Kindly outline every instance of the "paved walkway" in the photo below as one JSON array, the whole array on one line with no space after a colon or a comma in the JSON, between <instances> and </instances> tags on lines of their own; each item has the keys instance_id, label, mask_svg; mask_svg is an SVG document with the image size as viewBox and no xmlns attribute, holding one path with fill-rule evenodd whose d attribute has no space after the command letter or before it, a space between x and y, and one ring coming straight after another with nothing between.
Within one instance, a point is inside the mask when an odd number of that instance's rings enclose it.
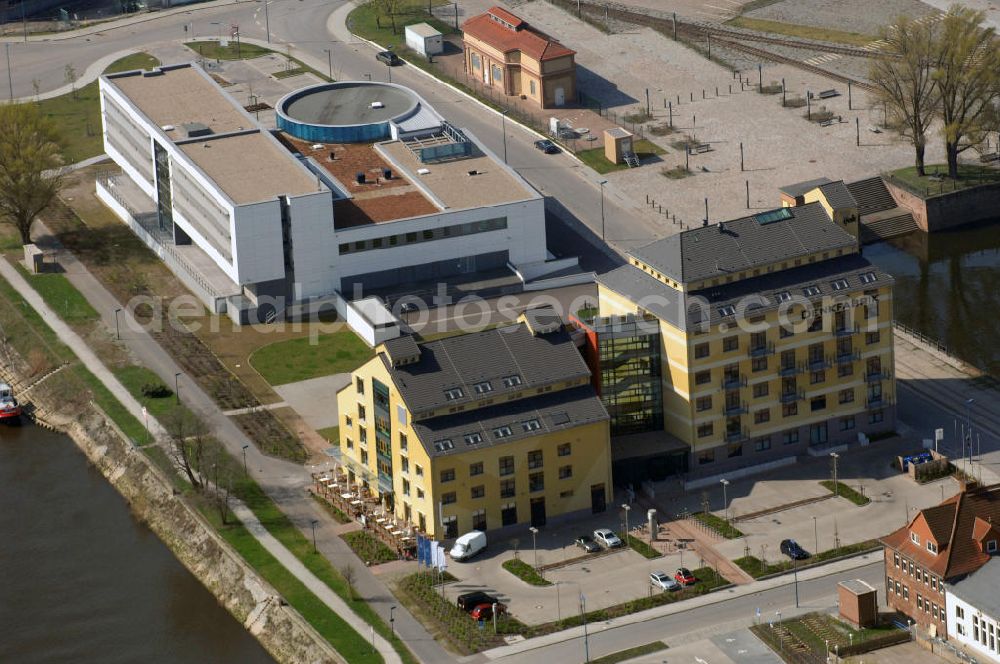
<instances>
[{"instance_id":1,"label":"paved walkway","mask_svg":"<svg viewBox=\"0 0 1000 664\"><path fill-rule=\"evenodd\" d=\"M302 564L300 560L267 531L249 508L239 500L233 500L232 509L236 516L253 536L287 569L324 603L347 622L352 628L365 638L372 638L375 646L387 664L401 664L401 659L386 639L375 633L373 628L353 612L346 602Z\"/></svg>"},{"instance_id":2,"label":"paved walkway","mask_svg":"<svg viewBox=\"0 0 1000 664\"><path fill-rule=\"evenodd\" d=\"M388 623L391 608L399 603L382 582L364 566L334 530L338 523L310 498L306 490L311 484L310 468L264 455L198 385L127 311L121 311L121 341L138 363L154 372L169 384L179 372L179 395L184 404L203 419L211 431L235 458L241 458L246 445L247 465L257 482L303 534L311 537L312 520L320 522L316 529L318 548L337 568L352 560L356 574L356 589L365 601ZM37 293L6 260L0 259L0 275L7 279L49 323L60 339L76 352L82 361L135 416L141 419L141 406L92 352L83 340L52 312ZM115 324L115 311L122 305L70 252L59 251L57 256L68 280L88 301L100 315L110 336ZM452 657L433 639L405 607L399 606L394 613L396 632L421 661L432 663L454 661ZM42 222L37 222L35 228L35 244L52 246L56 244ZM151 427L157 435L163 435L163 429L151 419Z\"/></svg>"}]
</instances>

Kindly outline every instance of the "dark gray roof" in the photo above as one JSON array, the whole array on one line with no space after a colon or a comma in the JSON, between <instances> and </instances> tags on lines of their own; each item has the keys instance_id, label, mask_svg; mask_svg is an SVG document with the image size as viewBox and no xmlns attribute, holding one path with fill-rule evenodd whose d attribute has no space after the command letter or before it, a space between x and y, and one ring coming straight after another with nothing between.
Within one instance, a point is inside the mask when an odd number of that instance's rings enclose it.
<instances>
[{"instance_id":1,"label":"dark gray roof","mask_svg":"<svg viewBox=\"0 0 1000 664\"><path fill-rule=\"evenodd\" d=\"M422 412L444 406L456 406L491 396L502 398L508 394L591 374L587 365L566 331L562 329L549 334L533 336L524 323L460 335L420 344L420 359L414 363L393 367L384 354L380 355L404 401L416 420ZM484 394L476 393L475 385L489 383L490 390ZM517 375L520 384L505 385L504 380ZM449 399L446 390L461 390L461 394L454 393Z\"/></svg>"},{"instance_id":2,"label":"dark gray roof","mask_svg":"<svg viewBox=\"0 0 1000 664\"><path fill-rule=\"evenodd\" d=\"M529 437L610 419L607 412L591 386L587 385L474 410L431 418L414 423L413 427L429 456L438 457L461 453L469 450L506 444ZM499 427L509 427L510 435L498 437L495 432ZM478 434L477 442L467 443L465 437ZM448 440L451 444L438 444Z\"/></svg>"},{"instance_id":3,"label":"dark gray roof","mask_svg":"<svg viewBox=\"0 0 1000 664\"><path fill-rule=\"evenodd\" d=\"M685 294L670 287L633 265L625 265L597 276L598 283L638 304L642 308L678 328L685 329Z\"/></svg>"},{"instance_id":4,"label":"dark gray roof","mask_svg":"<svg viewBox=\"0 0 1000 664\"><path fill-rule=\"evenodd\" d=\"M854 253L756 277L690 293L687 300L688 307L687 326L693 327L701 323L704 313L708 314L713 325L725 319L720 310L727 305L737 306L741 301L747 303L746 314L753 315L775 309L780 305L780 294L787 292L796 297L816 301L826 296L844 295L861 290L878 288L895 282L892 277L873 264L860 254ZM832 284L839 280L847 281L847 288L836 289ZM805 295L805 287L815 287L819 291L814 295ZM874 275L874 281L867 283L862 282L862 275ZM708 307L698 305L707 302Z\"/></svg>"},{"instance_id":5,"label":"dark gray roof","mask_svg":"<svg viewBox=\"0 0 1000 664\"><path fill-rule=\"evenodd\" d=\"M857 207L857 202L844 182L841 180L820 186L820 189L830 206L836 209L852 207Z\"/></svg>"},{"instance_id":6,"label":"dark gray roof","mask_svg":"<svg viewBox=\"0 0 1000 664\"><path fill-rule=\"evenodd\" d=\"M794 296L812 301L827 296L877 288L894 282L893 278L859 254L853 253L805 265L687 293L676 291L638 268L627 265L599 276L598 282L610 289L625 296L642 308L680 329L690 329L702 324L706 313L711 324L716 324L725 318L720 311L726 305L736 306L742 301L747 303L746 314L763 313L776 308L780 305L779 295L787 291ZM834 289L833 282L842 279L847 282L847 289ZM806 296L804 290L809 285L818 289L818 295ZM874 281L867 283L862 282L862 275L874 275Z\"/></svg>"},{"instance_id":7,"label":"dark gray roof","mask_svg":"<svg viewBox=\"0 0 1000 664\"><path fill-rule=\"evenodd\" d=\"M792 197L798 197L822 185L827 184L832 182L829 178L825 177L814 179L796 183L780 187L780 192Z\"/></svg>"},{"instance_id":8,"label":"dark gray roof","mask_svg":"<svg viewBox=\"0 0 1000 664\"><path fill-rule=\"evenodd\" d=\"M819 202L806 205L782 209L788 218L779 218L762 223L758 218L771 213L762 213L709 226L695 228L660 240L631 251L632 256L672 279L685 283L740 272L754 267L795 258L810 253L855 246L857 241L852 235L831 220Z\"/></svg>"},{"instance_id":9,"label":"dark gray roof","mask_svg":"<svg viewBox=\"0 0 1000 664\"><path fill-rule=\"evenodd\" d=\"M993 557L977 571L950 585L948 591L994 619L1000 619L1000 595L997 591L1000 586L1000 558Z\"/></svg>"},{"instance_id":10,"label":"dark gray roof","mask_svg":"<svg viewBox=\"0 0 1000 664\"><path fill-rule=\"evenodd\" d=\"M383 344L385 348L393 358L405 357L419 355L420 350L414 337L408 334L404 334L399 337L385 341Z\"/></svg>"}]
</instances>

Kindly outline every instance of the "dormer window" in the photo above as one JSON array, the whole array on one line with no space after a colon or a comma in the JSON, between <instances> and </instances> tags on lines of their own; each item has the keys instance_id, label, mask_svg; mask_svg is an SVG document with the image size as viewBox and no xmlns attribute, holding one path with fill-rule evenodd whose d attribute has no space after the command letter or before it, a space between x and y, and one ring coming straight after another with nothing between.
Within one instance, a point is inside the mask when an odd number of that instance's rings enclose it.
<instances>
[{"instance_id":1,"label":"dormer window","mask_svg":"<svg viewBox=\"0 0 1000 664\"><path fill-rule=\"evenodd\" d=\"M919 537L916 533L912 532L910 534L910 538L913 543L919 545L920 543L920 539Z\"/></svg>"},{"instance_id":2,"label":"dormer window","mask_svg":"<svg viewBox=\"0 0 1000 664\"><path fill-rule=\"evenodd\" d=\"M806 297L812 297L816 296L820 294L820 290L816 285L811 285L803 288L803 292Z\"/></svg>"},{"instance_id":3,"label":"dormer window","mask_svg":"<svg viewBox=\"0 0 1000 664\"><path fill-rule=\"evenodd\" d=\"M792 296L789 291L782 291L777 294L777 300L780 302L787 302L791 300Z\"/></svg>"},{"instance_id":4,"label":"dormer window","mask_svg":"<svg viewBox=\"0 0 1000 664\"><path fill-rule=\"evenodd\" d=\"M875 272L868 272L861 275L861 280L863 284L869 284L874 283L877 279Z\"/></svg>"},{"instance_id":5,"label":"dormer window","mask_svg":"<svg viewBox=\"0 0 1000 664\"><path fill-rule=\"evenodd\" d=\"M497 428L493 430L493 433L496 438L503 438L508 437L512 435L512 431L510 427L505 425Z\"/></svg>"},{"instance_id":6,"label":"dormer window","mask_svg":"<svg viewBox=\"0 0 1000 664\"><path fill-rule=\"evenodd\" d=\"M483 381L474 385L474 389L477 394L485 394L493 391L492 384L488 381Z\"/></svg>"},{"instance_id":7,"label":"dormer window","mask_svg":"<svg viewBox=\"0 0 1000 664\"><path fill-rule=\"evenodd\" d=\"M830 283L835 291L843 290L848 288L848 283L846 279L839 279Z\"/></svg>"},{"instance_id":8,"label":"dormer window","mask_svg":"<svg viewBox=\"0 0 1000 664\"><path fill-rule=\"evenodd\" d=\"M454 388L445 390L446 399L450 401L459 399L464 396L463 390L460 388Z\"/></svg>"},{"instance_id":9,"label":"dormer window","mask_svg":"<svg viewBox=\"0 0 1000 664\"><path fill-rule=\"evenodd\" d=\"M522 385L522 378L518 375L514 375L503 378L503 383L505 387L511 388Z\"/></svg>"},{"instance_id":10,"label":"dormer window","mask_svg":"<svg viewBox=\"0 0 1000 664\"><path fill-rule=\"evenodd\" d=\"M540 429L540 423L538 419L532 419L522 422L522 429L526 432L534 431Z\"/></svg>"},{"instance_id":11,"label":"dormer window","mask_svg":"<svg viewBox=\"0 0 1000 664\"><path fill-rule=\"evenodd\" d=\"M725 317L731 316L735 315L736 311L735 307L732 305L726 305L719 308L719 312L720 316Z\"/></svg>"},{"instance_id":12,"label":"dormer window","mask_svg":"<svg viewBox=\"0 0 1000 664\"><path fill-rule=\"evenodd\" d=\"M996 553L998 549L998 545L997 540L988 540L986 547L986 551L989 553Z\"/></svg>"},{"instance_id":13,"label":"dormer window","mask_svg":"<svg viewBox=\"0 0 1000 664\"><path fill-rule=\"evenodd\" d=\"M474 433L466 434L464 437L465 443L468 445L476 445L482 443L482 438L481 433L475 432Z\"/></svg>"},{"instance_id":14,"label":"dormer window","mask_svg":"<svg viewBox=\"0 0 1000 664\"><path fill-rule=\"evenodd\" d=\"M935 542L928 540L926 543L926 550L936 555L938 552L938 548Z\"/></svg>"}]
</instances>

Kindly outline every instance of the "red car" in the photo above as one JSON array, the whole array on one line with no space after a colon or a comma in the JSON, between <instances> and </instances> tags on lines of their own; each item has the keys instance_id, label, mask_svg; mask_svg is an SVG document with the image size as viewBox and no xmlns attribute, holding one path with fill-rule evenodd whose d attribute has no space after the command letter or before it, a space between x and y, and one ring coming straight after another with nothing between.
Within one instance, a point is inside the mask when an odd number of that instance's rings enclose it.
<instances>
[{"instance_id":1,"label":"red car","mask_svg":"<svg viewBox=\"0 0 1000 664\"><path fill-rule=\"evenodd\" d=\"M493 609L493 605L488 603L478 605L472 610L470 614L473 619L477 621L486 621L492 619ZM497 615L503 615L506 611L506 606L501 603L496 603Z\"/></svg>"},{"instance_id":2,"label":"red car","mask_svg":"<svg viewBox=\"0 0 1000 664\"><path fill-rule=\"evenodd\" d=\"M688 568L678 568L675 573L674 578L677 582L684 586L691 585L697 582L696 578Z\"/></svg>"}]
</instances>

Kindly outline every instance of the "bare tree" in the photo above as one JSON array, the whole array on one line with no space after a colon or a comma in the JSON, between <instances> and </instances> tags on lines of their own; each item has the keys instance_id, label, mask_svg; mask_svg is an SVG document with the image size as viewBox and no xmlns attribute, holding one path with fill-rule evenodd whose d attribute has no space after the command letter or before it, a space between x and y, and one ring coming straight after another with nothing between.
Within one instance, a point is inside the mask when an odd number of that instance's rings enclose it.
<instances>
[{"instance_id":1,"label":"bare tree","mask_svg":"<svg viewBox=\"0 0 1000 664\"><path fill-rule=\"evenodd\" d=\"M934 65L937 42L934 27L928 23L919 23L901 15L894 28L883 28L880 32L880 38L889 43L871 65L869 77L875 89L876 101L884 103L890 123L900 135L910 141L915 151L915 165L918 176L925 175L924 157L927 139L926 134L936 114L938 98L935 93Z\"/></svg>"},{"instance_id":2,"label":"bare tree","mask_svg":"<svg viewBox=\"0 0 1000 664\"><path fill-rule=\"evenodd\" d=\"M954 5L941 23L936 66L933 74L939 100L939 112L945 144L949 177L958 178L958 157L960 153L981 142L994 112L994 105L1000 95L1000 50L996 44L994 28L981 27L985 13Z\"/></svg>"},{"instance_id":3,"label":"bare tree","mask_svg":"<svg viewBox=\"0 0 1000 664\"><path fill-rule=\"evenodd\" d=\"M204 467L198 464L204 460L204 445L206 432L203 423L189 411L179 407L169 411L162 420L163 425L169 437L170 446L168 453L175 464L184 472L192 486L199 491L203 488L196 470L203 471Z\"/></svg>"},{"instance_id":4,"label":"bare tree","mask_svg":"<svg viewBox=\"0 0 1000 664\"><path fill-rule=\"evenodd\" d=\"M355 600L356 598L355 590L356 572L353 566L349 563L341 567L340 570L342 576L347 586L348 591L348 595L351 600Z\"/></svg>"},{"instance_id":5,"label":"bare tree","mask_svg":"<svg viewBox=\"0 0 1000 664\"><path fill-rule=\"evenodd\" d=\"M78 79L78 76L76 71L72 64L67 63L64 68L64 80L70 85L73 99L77 99L77 91L75 84Z\"/></svg>"},{"instance_id":6,"label":"bare tree","mask_svg":"<svg viewBox=\"0 0 1000 664\"><path fill-rule=\"evenodd\" d=\"M13 225L19 233L23 245L31 242L31 229L38 215L52 203L63 183L61 168L63 164L61 139L54 124L41 114L36 104L5 104L0 107L0 219Z\"/></svg>"}]
</instances>

